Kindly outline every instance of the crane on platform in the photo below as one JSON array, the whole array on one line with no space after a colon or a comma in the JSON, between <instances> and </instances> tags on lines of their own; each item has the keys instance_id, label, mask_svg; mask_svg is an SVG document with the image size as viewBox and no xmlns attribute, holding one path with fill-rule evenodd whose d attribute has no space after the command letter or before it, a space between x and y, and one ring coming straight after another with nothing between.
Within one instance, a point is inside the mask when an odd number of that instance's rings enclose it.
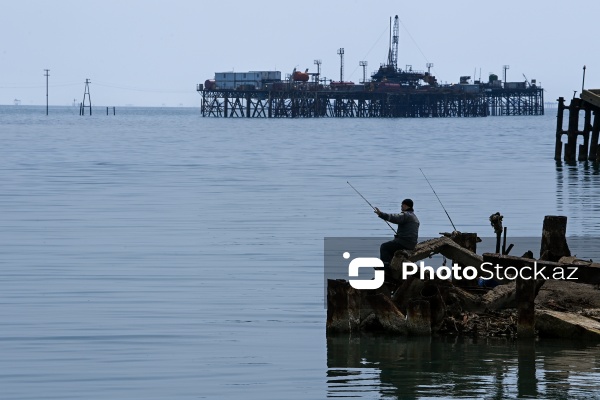
<instances>
[{"instance_id":1,"label":"crane on platform","mask_svg":"<svg viewBox=\"0 0 600 400\"><path fill-rule=\"evenodd\" d=\"M390 46L388 54L388 66L392 66L397 71L398 54L399 34L399 18L397 14L394 19L393 31L393 35L390 41ZM390 18L390 32L391 30L391 16Z\"/></svg>"}]
</instances>

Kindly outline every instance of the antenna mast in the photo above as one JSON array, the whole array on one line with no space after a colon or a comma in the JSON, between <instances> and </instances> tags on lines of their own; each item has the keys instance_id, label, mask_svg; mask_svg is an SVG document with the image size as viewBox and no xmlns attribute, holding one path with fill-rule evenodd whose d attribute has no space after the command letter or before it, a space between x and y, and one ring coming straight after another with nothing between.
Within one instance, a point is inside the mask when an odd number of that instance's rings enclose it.
<instances>
[{"instance_id":1,"label":"antenna mast","mask_svg":"<svg viewBox=\"0 0 600 400\"><path fill-rule=\"evenodd\" d=\"M344 48L339 48L337 54L340 55L340 82L343 82L344 66Z\"/></svg>"}]
</instances>

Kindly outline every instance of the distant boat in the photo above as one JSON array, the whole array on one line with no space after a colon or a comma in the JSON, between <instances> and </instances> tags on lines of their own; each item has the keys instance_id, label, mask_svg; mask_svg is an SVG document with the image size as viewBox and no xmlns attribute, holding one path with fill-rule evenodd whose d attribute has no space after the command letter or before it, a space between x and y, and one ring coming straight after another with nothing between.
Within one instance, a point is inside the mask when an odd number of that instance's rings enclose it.
<instances>
[{"instance_id":1,"label":"distant boat","mask_svg":"<svg viewBox=\"0 0 600 400\"><path fill-rule=\"evenodd\" d=\"M21 100L19 99L14 99L14 105L19 106L17 105L21 105Z\"/></svg>"}]
</instances>

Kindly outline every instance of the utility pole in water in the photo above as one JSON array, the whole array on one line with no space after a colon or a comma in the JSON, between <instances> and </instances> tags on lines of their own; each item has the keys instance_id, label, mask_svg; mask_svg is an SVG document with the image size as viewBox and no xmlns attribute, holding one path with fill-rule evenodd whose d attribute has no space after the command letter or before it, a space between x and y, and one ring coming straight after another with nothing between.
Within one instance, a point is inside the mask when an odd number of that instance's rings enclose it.
<instances>
[{"instance_id":1,"label":"utility pole in water","mask_svg":"<svg viewBox=\"0 0 600 400\"><path fill-rule=\"evenodd\" d=\"M46 81L46 115L48 115L48 85L49 69L44 69L45 73Z\"/></svg>"},{"instance_id":2,"label":"utility pole in water","mask_svg":"<svg viewBox=\"0 0 600 400\"><path fill-rule=\"evenodd\" d=\"M90 79L86 79L85 83L85 87L84 91L83 100L80 107L80 115L84 116L85 108L89 107L89 114L91 117L92 113L92 109L90 93L89 89ZM86 107L86 96L88 100L88 104Z\"/></svg>"}]
</instances>

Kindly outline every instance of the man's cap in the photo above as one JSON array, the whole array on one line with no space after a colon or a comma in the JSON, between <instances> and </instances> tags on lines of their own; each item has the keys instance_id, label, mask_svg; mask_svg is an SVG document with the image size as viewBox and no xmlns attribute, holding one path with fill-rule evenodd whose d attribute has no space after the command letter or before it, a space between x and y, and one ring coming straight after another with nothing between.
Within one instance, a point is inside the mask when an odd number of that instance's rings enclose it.
<instances>
[{"instance_id":1,"label":"man's cap","mask_svg":"<svg viewBox=\"0 0 600 400\"><path fill-rule=\"evenodd\" d=\"M402 202L402 204L404 204L411 208L413 208L413 201L410 199L404 199Z\"/></svg>"}]
</instances>

